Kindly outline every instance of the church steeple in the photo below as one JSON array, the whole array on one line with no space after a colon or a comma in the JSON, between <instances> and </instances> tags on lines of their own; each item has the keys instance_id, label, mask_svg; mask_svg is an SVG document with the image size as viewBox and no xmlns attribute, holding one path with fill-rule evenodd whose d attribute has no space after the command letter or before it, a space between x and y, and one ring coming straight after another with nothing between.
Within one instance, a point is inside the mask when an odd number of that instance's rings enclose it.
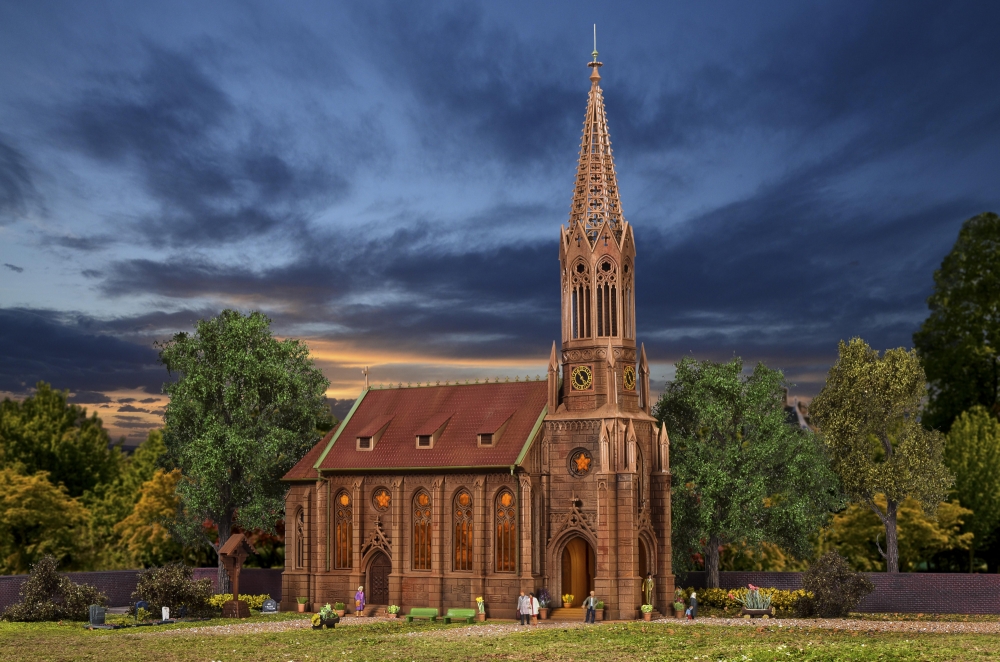
<instances>
[{"instance_id":1,"label":"church steeple","mask_svg":"<svg viewBox=\"0 0 1000 662\"><path fill-rule=\"evenodd\" d=\"M562 346L563 381L562 400L569 410L593 410L607 405L627 411L639 411L637 388L634 295L635 251L633 233L622 212L605 108L595 44L593 61L589 62L591 84L585 117L575 184L568 225L561 228L560 259L562 278L563 341Z\"/></svg>"}]
</instances>

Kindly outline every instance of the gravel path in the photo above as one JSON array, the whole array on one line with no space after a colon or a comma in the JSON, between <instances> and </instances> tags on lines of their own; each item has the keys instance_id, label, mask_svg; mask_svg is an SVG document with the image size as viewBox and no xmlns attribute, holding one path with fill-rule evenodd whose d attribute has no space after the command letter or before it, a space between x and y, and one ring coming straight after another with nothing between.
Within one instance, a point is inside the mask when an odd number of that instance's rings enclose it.
<instances>
[{"instance_id":1,"label":"gravel path","mask_svg":"<svg viewBox=\"0 0 1000 662\"><path fill-rule=\"evenodd\" d=\"M854 632L950 633L1000 634L1000 621L883 621L852 619L767 619L701 618L694 621L683 619L660 619L651 622L664 626L687 627L695 626L772 628L777 629L819 629ZM514 633L524 633L541 629L564 629L586 627L582 622L547 622L534 626L521 626L511 622L493 622L487 624L456 628L432 629L416 628L399 634L408 637L439 637L449 639L461 639L503 636ZM309 618L268 622L252 622L200 627L188 627L142 632L134 632L135 636L172 636L192 634L209 635L238 635L306 630L312 626ZM399 622L392 619L373 617L360 618L345 617L337 627L351 627L382 622Z\"/></svg>"}]
</instances>

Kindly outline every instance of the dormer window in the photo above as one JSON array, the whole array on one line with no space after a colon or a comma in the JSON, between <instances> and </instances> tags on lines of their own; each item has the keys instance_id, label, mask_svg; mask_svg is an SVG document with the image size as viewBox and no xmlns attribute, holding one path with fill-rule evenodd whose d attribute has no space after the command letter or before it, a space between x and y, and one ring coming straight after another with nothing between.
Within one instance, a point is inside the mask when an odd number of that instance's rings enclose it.
<instances>
[{"instance_id":1,"label":"dormer window","mask_svg":"<svg viewBox=\"0 0 1000 662\"><path fill-rule=\"evenodd\" d=\"M477 434L477 446L484 448L491 448L497 446L501 441L505 430L514 412L510 410L491 412L480 425Z\"/></svg>"},{"instance_id":2,"label":"dormer window","mask_svg":"<svg viewBox=\"0 0 1000 662\"><path fill-rule=\"evenodd\" d=\"M360 431L356 439L356 450L361 451L369 451L373 450L388 427L392 419L392 416L381 416L373 420Z\"/></svg>"},{"instance_id":3,"label":"dormer window","mask_svg":"<svg viewBox=\"0 0 1000 662\"><path fill-rule=\"evenodd\" d=\"M418 449L428 449L433 448L444 431L453 414L451 413L444 413L433 416L417 428L415 438L415 447Z\"/></svg>"}]
</instances>

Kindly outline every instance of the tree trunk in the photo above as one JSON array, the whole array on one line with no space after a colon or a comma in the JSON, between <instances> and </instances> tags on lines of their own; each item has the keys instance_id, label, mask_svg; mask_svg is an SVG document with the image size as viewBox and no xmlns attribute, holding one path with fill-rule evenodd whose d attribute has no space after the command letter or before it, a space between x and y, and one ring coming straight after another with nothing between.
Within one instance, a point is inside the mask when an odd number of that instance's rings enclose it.
<instances>
[{"instance_id":1,"label":"tree trunk","mask_svg":"<svg viewBox=\"0 0 1000 662\"><path fill-rule=\"evenodd\" d=\"M974 571L974 563L975 547L972 545L970 545L969 554L969 572L971 575Z\"/></svg>"},{"instance_id":2,"label":"tree trunk","mask_svg":"<svg viewBox=\"0 0 1000 662\"><path fill-rule=\"evenodd\" d=\"M720 541L718 535L710 537L704 550L706 577L706 588L719 588L720 581L719 570L719 564L720 558L719 551Z\"/></svg>"},{"instance_id":3,"label":"tree trunk","mask_svg":"<svg viewBox=\"0 0 1000 662\"><path fill-rule=\"evenodd\" d=\"M218 553L231 535L231 531L232 521L230 516L223 516L218 523L218 540L216 549L217 555L217 576L218 594L224 594L231 593L229 576L223 564L221 555Z\"/></svg>"},{"instance_id":4,"label":"tree trunk","mask_svg":"<svg viewBox=\"0 0 1000 662\"><path fill-rule=\"evenodd\" d=\"M884 522L886 530L886 552L887 572L892 573L899 573L899 567L897 527L897 514L898 502L891 500L887 500L887 507Z\"/></svg>"}]
</instances>

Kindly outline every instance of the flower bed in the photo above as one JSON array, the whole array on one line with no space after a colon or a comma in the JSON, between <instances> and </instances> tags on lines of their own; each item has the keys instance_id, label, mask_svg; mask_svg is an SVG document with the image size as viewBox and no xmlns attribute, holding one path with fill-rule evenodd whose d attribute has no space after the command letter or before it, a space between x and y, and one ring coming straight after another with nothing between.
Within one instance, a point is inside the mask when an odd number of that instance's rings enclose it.
<instances>
[{"instance_id":1,"label":"flower bed","mask_svg":"<svg viewBox=\"0 0 1000 662\"><path fill-rule=\"evenodd\" d=\"M748 588L732 589L698 589L688 588L682 589L684 604L688 603L690 594L696 591L698 600L698 616L712 615L739 618L744 605L739 600L745 600ZM759 588L760 593L771 597L771 605L774 609L776 617L792 617L795 603L801 597L809 594L802 590L790 591L768 588Z\"/></svg>"}]
</instances>

